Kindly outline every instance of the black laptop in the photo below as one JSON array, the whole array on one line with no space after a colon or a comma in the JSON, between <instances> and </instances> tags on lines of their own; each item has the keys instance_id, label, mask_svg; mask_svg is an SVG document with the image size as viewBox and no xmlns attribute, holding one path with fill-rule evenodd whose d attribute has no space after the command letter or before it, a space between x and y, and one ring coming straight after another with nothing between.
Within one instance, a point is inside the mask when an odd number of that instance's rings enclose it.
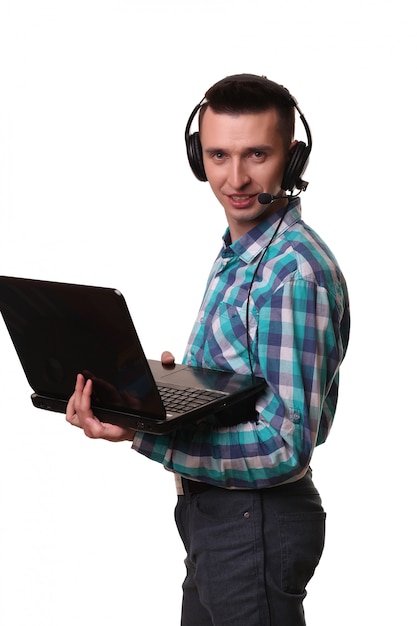
<instances>
[{"instance_id":1,"label":"black laptop","mask_svg":"<svg viewBox=\"0 0 417 626\"><path fill-rule=\"evenodd\" d=\"M0 276L0 310L32 391L31 399L35 407L61 413L65 412L68 400L73 393L77 372L93 380L92 408L99 420L146 432L162 434L206 418L218 424L254 419L255 398L265 386L264 379L234 373L180 365L167 368L161 362L146 359L123 295L116 289L39 280Z\"/></svg>"}]
</instances>

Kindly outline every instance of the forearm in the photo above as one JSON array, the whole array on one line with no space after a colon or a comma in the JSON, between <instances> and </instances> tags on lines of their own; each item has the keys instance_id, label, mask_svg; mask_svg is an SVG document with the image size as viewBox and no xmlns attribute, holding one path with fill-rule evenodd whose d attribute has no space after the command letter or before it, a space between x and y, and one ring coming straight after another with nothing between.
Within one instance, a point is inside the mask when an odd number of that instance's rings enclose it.
<instances>
[{"instance_id":1,"label":"forearm","mask_svg":"<svg viewBox=\"0 0 417 626\"><path fill-rule=\"evenodd\" d=\"M179 473L185 477L229 488L262 488L282 483L301 476L308 465L311 453L310 445L302 436L303 426L298 417L291 412L283 421L285 431L285 439L267 421L271 418L261 417L257 423L247 422L230 427L216 427L200 425L195 428L181 429L168 436L136 435L132 448L151 459L163 464L167 469ZM275 415L275 411L271 409L271 414Z\"/></svg>"}]
</instances>

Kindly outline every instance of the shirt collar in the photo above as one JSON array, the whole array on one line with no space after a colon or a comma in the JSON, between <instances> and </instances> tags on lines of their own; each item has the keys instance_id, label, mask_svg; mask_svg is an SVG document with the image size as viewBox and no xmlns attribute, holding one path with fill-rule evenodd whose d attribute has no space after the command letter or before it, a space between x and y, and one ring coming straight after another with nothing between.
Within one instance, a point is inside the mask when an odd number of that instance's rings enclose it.
<instances>
[{"instance_id":1,"label":"shirt collar","mask_svg":"<svg viewBox=\"0 0 417 626\"><path fill-rule=\"evenodd\" d=\"M296 222L301 219L301 203L299 198L293 198L286 207L280 209L266 218L265 220L243 235L239 239L230 244L230 233L228 228L223 237L223 245L222 256L231 256L235 255L240 257L242 261L249 263L264 250L269 243L281 219L284 212L286 211L278 232L276 236L280 235Z\"/></svg>"}]
</instances>

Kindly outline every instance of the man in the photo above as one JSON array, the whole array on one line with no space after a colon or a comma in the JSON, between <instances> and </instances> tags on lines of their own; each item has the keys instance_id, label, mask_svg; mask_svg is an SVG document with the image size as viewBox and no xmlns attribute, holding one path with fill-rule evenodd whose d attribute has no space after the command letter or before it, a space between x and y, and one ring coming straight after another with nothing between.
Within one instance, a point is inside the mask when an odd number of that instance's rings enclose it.
<instances>
[{"instance_id":1,"label":"man","mask_svg":"<svg viewBox=\"0 0 417 626\"><path fill-rule=\"evenodd\" d=\"M182 626L300 626L305 624L303 605L306 586L320 559L324 543L325 516L319 495L313 483L310 462L314 448L325 441L332 424L337 401L339 368L347 347L349 330L349 310L346 286L334 256L320 238L301 219L300 199L293 196L293 190L307 187L301 178L311 150L311 134L294 98L284 88L263 77L239 74L216 83L190 116L186 131L188 157L195 176L208 182L225 212L228 226L222 248L214 264L184 358L187 364L264 376L268 388L257 398L255 415L238 411L226 422L214 419L161 436L137 433L97 421L90 408L92 384L79 375L67 411L67 421L84 429L86 436L114 441L133 440L133 449L160 463L175 473L178 491L176 522L187 552L184 588ZM293 140L295 109L300 115L308 135L308 145ZM199 111L199 132L190 134L191 122ZM174 357L168 352L162 355L163 363L173 363Z\"/></svg>"}]
</instances>

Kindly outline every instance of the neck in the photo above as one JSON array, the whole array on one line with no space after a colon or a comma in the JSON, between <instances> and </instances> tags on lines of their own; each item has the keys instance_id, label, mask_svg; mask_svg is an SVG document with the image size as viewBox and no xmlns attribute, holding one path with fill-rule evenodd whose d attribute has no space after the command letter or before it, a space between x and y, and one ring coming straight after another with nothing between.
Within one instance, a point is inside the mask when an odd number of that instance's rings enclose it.
<instances>
[{"instance_id":1,"label":"neck","mask_svg":"<svg viewBox=\"0 0 417 626\"><path fill-rule=\"evenodd\" d=\"M265 210L260 214L252 219L248 219L247 221L236 221L232 219L228 219L228 223L231 241L232 243L254 228L256 226L260 224L270 217L273 214L288 206L289 202L288 196L285 196L278 198L265 207Z\"/></svg>"}]
</instances>

